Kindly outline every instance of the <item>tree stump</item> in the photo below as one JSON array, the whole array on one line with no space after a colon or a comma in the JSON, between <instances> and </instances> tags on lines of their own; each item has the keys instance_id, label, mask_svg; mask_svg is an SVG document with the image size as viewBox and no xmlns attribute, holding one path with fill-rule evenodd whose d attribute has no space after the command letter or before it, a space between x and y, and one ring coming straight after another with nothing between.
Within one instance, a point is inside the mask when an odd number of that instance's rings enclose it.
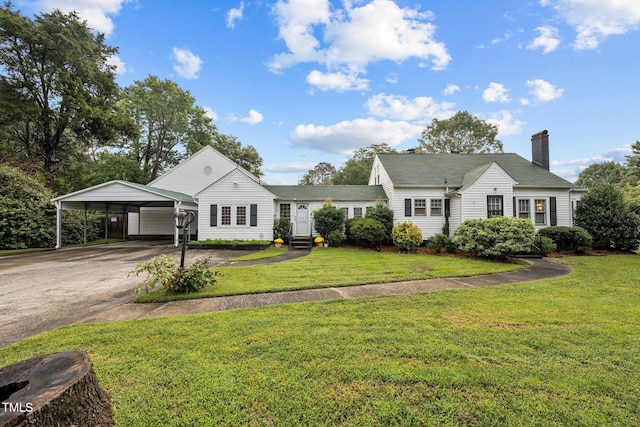
<instances>
[{"instance_id":1,"label":"tree stump","mask_svg":"<svg viewBox=\"0 0 640 427\"><path fill-rule=\"evenodd\" d=\"M65 351L52 354L38 356L0 369L0 427L31 426L114 426L110 396L99 385L87 353L83 351Z\"/></svg>"}]
</instances>

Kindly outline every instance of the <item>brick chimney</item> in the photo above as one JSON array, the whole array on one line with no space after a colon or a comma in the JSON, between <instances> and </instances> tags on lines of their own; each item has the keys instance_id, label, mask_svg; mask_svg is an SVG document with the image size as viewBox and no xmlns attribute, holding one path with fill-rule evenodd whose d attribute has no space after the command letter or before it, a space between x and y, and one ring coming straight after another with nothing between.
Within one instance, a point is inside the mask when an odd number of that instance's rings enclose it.
<instances>
[{"instance_id":1,"label":"brick chimney","mask_svg":"<svg viewBox=\"0 0 640 427\"><path fill-rule=\"evenodd\" d=\"M550 157L549 152L549 139L547 130L544 130L531 136L532 150L532 162L548 170L550 169L550 165L549 161Z\"/></svg>"}]
</instances>

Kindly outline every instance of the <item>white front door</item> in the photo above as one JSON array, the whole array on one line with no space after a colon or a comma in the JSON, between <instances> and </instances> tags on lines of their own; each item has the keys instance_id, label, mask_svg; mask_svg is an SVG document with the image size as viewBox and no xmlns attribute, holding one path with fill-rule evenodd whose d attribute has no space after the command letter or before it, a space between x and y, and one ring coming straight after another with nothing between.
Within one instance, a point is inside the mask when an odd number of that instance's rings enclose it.
<instances>
[{"instance_id":1,"label":"white front door","mask_svg":"<svg viewBox=\"0 0 640 427\"><path fill-rule=\"evenodd\" d=\"M296 226L295 235L310 235L309 222L309 208L308 204L304 203L305 204L297 204L296 211Z\"/></svg>"}]
</instances>

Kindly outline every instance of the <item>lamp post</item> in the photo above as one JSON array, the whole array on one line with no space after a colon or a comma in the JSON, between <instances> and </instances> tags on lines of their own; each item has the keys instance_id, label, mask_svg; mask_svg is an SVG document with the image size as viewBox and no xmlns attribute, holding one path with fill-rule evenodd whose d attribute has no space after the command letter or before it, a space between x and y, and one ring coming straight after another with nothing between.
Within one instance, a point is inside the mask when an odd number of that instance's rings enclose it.
<instances>
[{"instance_id":1,"label":"lamp post","mask_svg":"<svg viewBox=\"0 0 640 427\"><path fill-rule=\"evenodd\" d=\"M184 265L186 245L187 235L187 229L189 225L193 222L195 218L195 214L191 211L181 211L174 214L174 218L176 226L178 230L183 229L183 236L182 247L180 268L183 269Z\"/></svg>"}]
</instances>

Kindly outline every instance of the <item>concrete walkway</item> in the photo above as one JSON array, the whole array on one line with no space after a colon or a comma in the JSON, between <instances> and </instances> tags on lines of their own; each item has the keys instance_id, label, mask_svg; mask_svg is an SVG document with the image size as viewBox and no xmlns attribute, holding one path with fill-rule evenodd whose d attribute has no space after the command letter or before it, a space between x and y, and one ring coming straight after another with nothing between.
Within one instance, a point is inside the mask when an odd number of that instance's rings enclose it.
<instances>
[{"instance_id":1,"label":"concrete walkway","mask_svg":"<svg viewBox=\"0 0 640 427\"><path fill-rule=\"evenodd\" d=\"M542 259L527 259L529 267L511 272L468 277L441 278L390 283L278 292L270 293L209 298L159 303L140 304L126 303L85 319L78 323L96 323L123 320L132 320L185 315L235 309L304 302L386 295L405 295L450 289L474 288L494 285L525 282L556 277L568 274L571 270L568 266Z\"/></svg>"}]
</instances>

